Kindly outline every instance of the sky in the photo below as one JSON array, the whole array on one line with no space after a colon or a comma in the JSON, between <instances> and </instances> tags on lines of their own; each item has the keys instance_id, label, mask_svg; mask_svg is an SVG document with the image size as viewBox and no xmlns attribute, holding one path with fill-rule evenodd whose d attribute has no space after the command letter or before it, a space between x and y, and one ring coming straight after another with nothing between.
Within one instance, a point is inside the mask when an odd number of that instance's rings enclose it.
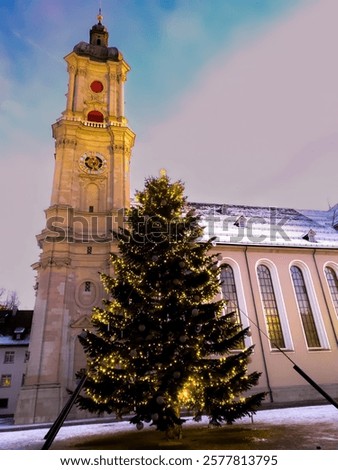
<instances>
[{"instance_id":1,"label":"sky","mask_svg":"<svg viewBox=\"0 0 338 470\"><path fill-rule=\"evenodd\" d=\"M51 133L51 125L65 109L68 76L63 58L79 41L89 41L89 30L96 21L97 10L102 7L103 23L110 32L109 45L118 47L131 67L125 89L126 117L137 136L132 156L131 171L132 194L143 187L145 178L158 175L161 168L165 168L172 179L184 181L188 201L285 207L326 210L338 202L337 172L338 168L338 64L337 54L338 34L338 1L333 0L73 0L0 0L0 150L1 176L0 287L18 293L21 309L34 307L34 273L30 266L40 257L35 237L45 225L44 210L49 207L54 163L54 144Z\"/></svg>"}]
</instances>

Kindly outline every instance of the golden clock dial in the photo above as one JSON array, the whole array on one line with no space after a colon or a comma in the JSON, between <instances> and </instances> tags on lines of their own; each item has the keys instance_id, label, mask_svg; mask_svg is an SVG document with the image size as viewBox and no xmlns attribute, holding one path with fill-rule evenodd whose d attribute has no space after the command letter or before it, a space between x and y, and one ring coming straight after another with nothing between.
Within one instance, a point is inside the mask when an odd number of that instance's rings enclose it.
<instances>
[{"instance_id":1,"label":"golden clock dial","mask_svg":"<svg viewBox=\"0 0 338 470\"><path fill-rule=\"evenodd\" d=\"M89 174L99 174L104 172L107 164L105 159L100 153L96 152L86 152L85 154L81 156L80 161L80 168L85 172Z\"/></svg>"}]
</instances>

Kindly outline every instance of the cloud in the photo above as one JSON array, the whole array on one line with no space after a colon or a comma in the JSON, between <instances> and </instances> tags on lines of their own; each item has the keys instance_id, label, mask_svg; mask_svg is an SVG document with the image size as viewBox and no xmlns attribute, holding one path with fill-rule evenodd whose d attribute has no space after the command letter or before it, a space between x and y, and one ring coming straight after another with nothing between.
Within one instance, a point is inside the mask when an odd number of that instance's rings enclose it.
<instances>
[{"instance_id":1,"label":"cloud","mask_svg":"<svg viewBox=\"0 0 338 470\"><path fill-rule=\"evenodd\" d=\"M229 55L222 53L206 65L199 75L198 83L184 95L169 117L153 127L148 135L142 137L134 154L132 174L134 188L143 185L141 175L157 174L158 168L166 167L172 176L185 180L190 200L316 208L327 206L327 199L338 201L336 185L328 186L327 181L332 181L332 174L338 165L331 157L334 152L338 153L338 143L335 136L338 131L338 66L334 58L338 35L335 19L338 13L338 4L333 0L323 0L303 8L290 17L284 18L255 40ZM331 146L328 152L326 143L331 137ZM317 172L320 163L323 170Z\"/></svg>"},{"instance_id":2,"label":"cloud","mask_svg":"<svg viewBox=\"0 0 338 470\"><path fill-rule=\"evenodd\" d=\"M203 25L202 18L198 15L194 15L192 11L189 16L183 15L183 17L181 11L177 11L172 14L167 16L164 22L163 27L163 34L165 35L165 39L171 44L174 42L179 42L181 45L187 42L191 43L196 41L200 42L205 36L205 30Z\"/></svg>"},{"instance_id":3,"label":"cloud","mask_svg":"<svg viewBox=\"0 0 338 470\"><path fill-rule=\"evenodd\" d=\"M9 93L11 86L11 82L9 76L9 69L10 63L5 49L1 43L0 41L0 88L1 86L0 104L6 99ZM1 40L1 35L0 38Z\"/></svg>"},{"instance_id":4,"label":"cloud","mask_svg":"<svg viewBox=\"0 0 338 470\"><path fill-rule=\"evenodd\" d=\"M162 117L176 106L176 101L193 86L203 66L221 52L226 53L242 47L259 34L261 30L282 15L288 14L305 0L279 0L258 2L230 0L215 0L211 2L199 1L193 7L190 0L183 0L177 3L174 9L164 12L155 0L145 0L139 8L138 15L125 13L127 17L126 26L129 36L122 36L120 45L126 53L126 58L132 66L132 72L128 79L128 100L131 104L131 116L138 127L136 131L140 134L153 125L154 120ZM132 37L133 43L131 49L129 42ZM307 4L313 0L306 0Z\"/></svg>"},{"instance_id":5,"label":"cloud","mask_svg":"<svg viewBox=\"0 0 338 470\"><path fill-rule=\"evenodd\" d=\"M21 34L20 32L16 30L12 30L13 35L14 35L21 41L25 43L26 43L26 45L32 49L34 49L40 54L48 56L51 59L58 62L63 63L63 62L60 56L54 52L52 53L49 48L48 45L44 45L44 43L39 42L33 39L32 37Z\"/></svg>"},{"instance_id":6,"label":"cloud","mask_svg":"<svg viewBox=\"0 0 338 470\"><path fill-rule=\"evenodd\" d=\"M21 119L24 115L24 109L21 103L18 102L13 100L4 100L0 105L0 111L6 114L7 118L10 115L16 118L20 117Z\"/></svg>"},{"instance_id":7,"label":"cloud","mask_svg":"<svg viewBox=\"0 0 338 470\"><path fill-rule=\"evenodd\" d=\"M17 291L21 303L20 308L32 308L34 301L34 273L30 266L38 260L39 250L34 237L44 225L44 214L41 207L42 200L44 205L49 205L47 196L50 191L52 180L52 158L46 158L50 153L49 149L41 145L35 149L36 159L29 158L24 147L20 153L7 155L1 162L1 225L2 229L0 233L1 257L0 286L12 291Z\"/></svg>"}]
</instances>

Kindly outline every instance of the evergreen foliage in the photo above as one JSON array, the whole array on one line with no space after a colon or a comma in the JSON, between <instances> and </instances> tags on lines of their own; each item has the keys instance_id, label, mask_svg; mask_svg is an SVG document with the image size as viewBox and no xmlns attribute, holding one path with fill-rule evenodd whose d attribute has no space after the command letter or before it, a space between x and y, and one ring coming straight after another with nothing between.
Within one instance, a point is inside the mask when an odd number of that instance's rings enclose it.
<instances>
[{"instance_id":1,"label":"evergreen foliage","mask_svg":"<svg viewBox=\"0 0 338 470\"><path fill-rule=\"evenodd\" d=\"M234 313L224 313L225 300L219 300L221 267L217 253L212 253L212 240L201 242L203 230L200 224L200 217L192 210L187 209L182 182L173 182L164 173L158 178L147 178L144 190L137 193L138 204L128 211L126 226L118 234L119 253L111 255L115 276L100 275L109 297L102 308L94 308L92 317L93 330L79 336L88 360L87 380L85 387L86 395L78 397L78 406L93 412L114 412L119 416L133 413L131 420L140 430L145 422L153 424L160 430L168 430L184 422L180 415L181 409L190 410L197 421L203 414L209 415L212 424L231 423L242 416L254 413L264 397L264 393L250 395L245 393L258 382L260 373L247 371L247 364L254 347L243 348L245 336L250 334L249 329L245 329L236 321Z\"/></svg>"}]
</instances>

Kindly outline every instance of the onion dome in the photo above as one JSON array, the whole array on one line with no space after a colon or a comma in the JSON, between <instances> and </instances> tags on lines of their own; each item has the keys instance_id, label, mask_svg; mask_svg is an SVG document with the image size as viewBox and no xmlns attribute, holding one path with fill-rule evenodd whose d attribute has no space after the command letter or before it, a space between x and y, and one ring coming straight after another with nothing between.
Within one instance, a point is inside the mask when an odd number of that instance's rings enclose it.
<instances>
[{"instance_id":1,"label":"onion dome","mask_svg":"<svg viewBox=\"0 0 338 470\"><path fill-rule=\"evenodd\" d=\"M79 43L73 48L73 52L74 52L78 55L88 56L92 60L104 62L108 60L115 61L119 61L123 59L122 55L116 47L108 47L108 42L109 34L107 29L102 23L103 15L102 17L101 8L97 17L98 23L92 26L90 33L90 42L88 43L83 41Z\"/></svg>"}]
</instances>

